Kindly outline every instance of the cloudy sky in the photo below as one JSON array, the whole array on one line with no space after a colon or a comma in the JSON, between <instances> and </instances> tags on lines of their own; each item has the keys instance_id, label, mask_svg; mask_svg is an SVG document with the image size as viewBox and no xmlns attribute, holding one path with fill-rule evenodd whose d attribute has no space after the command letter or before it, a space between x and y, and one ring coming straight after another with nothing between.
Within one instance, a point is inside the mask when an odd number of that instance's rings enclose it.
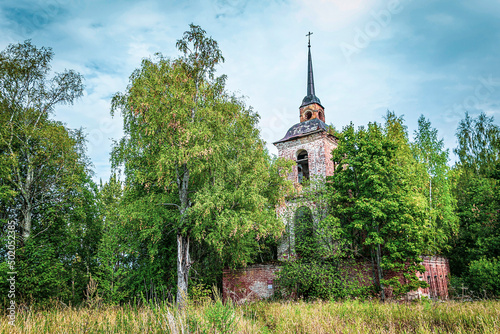
<instances>
[{"instance_id":1,"label":"cloudy sky","mask_svg":"<svg viewBox=\"0 0 500 334\"><path fill-rule=\"evenodd\" d=\"M365 125L371 121L381 122L387 109L404 116L410 134L415 130L419 115L424 114L438 130L450 152L456 145L454 133L466 110L474 117L482 112L495 117L496 123L500 122L500 1L496 0L255 0L118 1L92 0L1 0L0 5L0 48L29 39L37 46L51 47L55 54L52 64L53 70L75 69L85 76L86 94L72 106L58 106L55 117L73 128L83 127L87 133L89 154L94 165L95 179L107 179L110 173L109 156L112 140L121 138L122 119L110 116L110 99L114 93L125 90L131 72L140 66L141 59L160 52L167 56L176 57L175 43L192 22L199 25L218 42L226 61L218 70L220 74L227 74L229 90L245 97L247 103L261 115L260 129L271 153L278 153L271 143L282 138L289 127L299 121L298 109L306 91L307 31L314 32L311 39L316 91L325 109L327 123L339 129L352 122L356 125Z\"/></svg>"}]
</instances>

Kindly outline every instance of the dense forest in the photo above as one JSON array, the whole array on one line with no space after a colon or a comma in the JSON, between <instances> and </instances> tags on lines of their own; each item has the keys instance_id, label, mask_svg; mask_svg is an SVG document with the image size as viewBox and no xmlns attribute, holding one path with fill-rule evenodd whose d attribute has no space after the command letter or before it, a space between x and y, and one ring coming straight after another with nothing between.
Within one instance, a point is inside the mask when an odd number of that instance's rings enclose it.
<instances>
[{"instance_id":1,"label":"dense forest","mask_svg":"<svg viewBox=\"0 0 500 334\"><path fill-rule=\"evenodd\" d=\"M216 42L199 27L193 25L176 44L182 56L172 59L158 54L142 63L131 75L128 87L113 97L111 114L122 114L124 136L115 143L111 156L113 175L109 180L94 183L91 162L86 155L85 134L82 129L71 129L54 119L54 109L60 104L71 104L84 94L83 76L71 70L54 74L49 66L54 55L50 48L34 46L30 41L8 46L0 55L0 300L3 305L9 304L10 277L15 273L16 303L46 304L56 301L76 305L96 296L110 304L149 299L176 300L182 305L186 297L207 294L214 285L220 287L223 268L276 261L275 248L286 231L275 209L297 193L287 177L292 163L269 155L258 131L259 115L225 88L226 76L216 76L215 67L224 60ZM450 168L450 152L429 120L421 115L415 133L408 133L403 117L388 111L384 124L350 125L338 131L331 129L338 141L338 148L332 152L336 168L334 176L305 184L303 197L313 196L324 205L324 216L318 227L303 231L300 250L304 257L285 268L281 277L283 285L295 283L296 272L334 275L337 261L365 256L372 257L379 269L398 271L412 278L423 255L443 255L449 258L452 275L451 283L491 295L500 295L500 129L493 118L483 114L473 117L466 113L456 129L456 163ZM346 286L316 287L311 283L306 296L344 298ZM398 287L403 292L419 287L420 281L410 279L408 286ZM397 288L396 282L384 282Z\"/></svg>"}]
</instances>

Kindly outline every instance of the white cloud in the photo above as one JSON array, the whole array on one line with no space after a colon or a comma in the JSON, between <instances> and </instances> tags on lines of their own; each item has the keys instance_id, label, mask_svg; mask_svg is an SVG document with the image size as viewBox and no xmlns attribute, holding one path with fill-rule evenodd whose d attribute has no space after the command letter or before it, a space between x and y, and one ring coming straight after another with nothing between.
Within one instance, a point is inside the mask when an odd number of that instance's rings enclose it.
<instances>
[{"instance_id":1,"label":"white cloud","mask_svg":"<svg viewBox=\"0 0 500 334\"><path fill-rule=\"evenodd\" d=\"M308 21L322 30L333 31L348 27L359 20L365 17L369 12L372 9L380 6L381 0L352 0L348 1L342 0L322 0L318 1L302 0L297 0L299 8L295 14L296 18L300 21Z\"/></svg>"},{"instance_id":2,"label":"white cloud","mask_svg":"<svg viewBox=\"0 0 500 334\"><path fill-rule=\"evenodd\" d=\"M439 13L437 14L432 14L427 16L426 18L429 23L433 24L446 25L459 24L455 18L451 15L443 13Z\"/></svg>"},{"instance_id":3,"label":"white cloud","mask_svg":"<svg viewBox=\"0 0 500 334\"><path fill-rule=\"evenodd\" d=\"M299 120L298 109L306 90L307 32L312 31L312 51L317 93L326 109L326 120L340 129L351 121L358 125L381 120L387 108L405 116L409 125L422 113L436 121L450 146L454 143L453 135L459 115L445 121L444 111L473 93L476 78L483 73L496 74L499 56L490 50L490 56L480 59L468 54L459 69L433 65L435 55L428 45L439 45L447 31L453 31L457 19L466 23L471 18L459 11L451 11L435 2L421 2L406 0L317 0L270 1L228 0L163 2L159 1L84 1L83 0L24 1L21 7L38 9L48 13L46 24L35 26L36 30L20 29L19 24L27 22L25 17L18 22L8 21L2 8L15 7L17 2L11 1L0 5L0 26L4 32L0 37L0 49L9 43L31 38L36 46L50 46L54 48L53 70L74 69L86 76L87 95L74 105L57 107L57 117L72 127L84 126L89 134L90 155L97 170L97 177L109 175L110 137L120 139L122 125L119 117L110 120L109 111L111 94L125 90L131 72L140 66L141 59L159 51L174 58L178 53L174 45L191 22L198 24L218 41L226 60L218 72L228 74L228 89L242 94L261 116L260 128L271 152L277 153L271 143L282 138L290 127ZM370 22L376 21L373 15L389 8L390 3L400 2L402 10L391 16L389 23L347 62L339 46L343 42L352 44L358 30L364 31ZM473 11L479 27L483 17L498 16L500 8L480 0L465 6L478 6ZM500 88L476 106L496 116L500 99ZM443 35L428 35L423 28L435 24L441 24ZM55 4L61 9L49 11L47 6ZM459 2L450 3L448 7L460 7ZM471 23L470 32L477 28Z\"/></svg>"}]
</instances>

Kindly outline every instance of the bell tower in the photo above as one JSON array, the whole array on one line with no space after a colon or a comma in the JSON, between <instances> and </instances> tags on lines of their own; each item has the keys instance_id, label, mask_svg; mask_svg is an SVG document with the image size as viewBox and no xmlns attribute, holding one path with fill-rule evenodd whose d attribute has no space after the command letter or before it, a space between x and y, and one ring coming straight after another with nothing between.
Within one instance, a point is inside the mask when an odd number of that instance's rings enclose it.
<instances>
[{"instance_id":1,"label":"bell tower","mask_svg":"<svg viewBox=\"0 0 500 334\"><path fill-rule=\"evenodd\" d=\"M324 108L315 93L315 89L312 62L310 37L312 33L310 31L306 36L309 38L308 45L307 80L306 96L303 99L299 109L299 123L292 126L281 140L273 143L278 148L279 156L296 161L297 163L290 178L300 184L311 177L315 176L319 176L323 177L333 175L334 166L331 160L331 151L337 146L335 137L328 132L328 127L325 123L325 117Z\"/></svg>"},{"instance_id":2,"label":"bell tower","mask_svg":"<svg viewBox=\"0 0 500 334\"><path fill-rule=\"evenodd\" d=\"M273 143L277 147L279 156L296 162L288 178L293 181L299 191L315 179L324 182L324 177L333 175L334 169L331 152L337 147L337 139L328 131L328 127L325 123L325 117L324 108L315 93L310 39L311 33L305 35L309 37L308 48L307 77L307 92L299 108L299 122L291 127L283 138ZM304 231L311 231L318 222L323 213L319 212L315 202L309 202L305 203L299 199L300 196L294 199L290 199L281 207L276 210L282 218L287 232L278 248L278 258L282 260L292 258L301 253L300 246L300 240L305 237Z\"/></svg>"}]
</instances>

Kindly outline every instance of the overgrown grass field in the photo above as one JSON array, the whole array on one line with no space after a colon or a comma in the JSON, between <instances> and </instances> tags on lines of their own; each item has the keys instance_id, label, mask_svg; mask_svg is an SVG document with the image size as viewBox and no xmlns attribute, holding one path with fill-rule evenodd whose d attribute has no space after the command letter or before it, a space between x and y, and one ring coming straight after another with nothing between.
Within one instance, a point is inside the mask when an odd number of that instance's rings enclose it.
<instances>
[{"instance_id":1,"label":"overgrown grass field","mask_svg":"<svg viewBox=\"0 0 500 334\"><path fill-rule=\"evenodd\" d=\"M189 306L181 313L168 304L140 307L131 306L107 307L54 308L36 311L24 310L17 313L15 326L9 325L7 317L2 315L0 328L2 333L186 333L427 333L500 333L500 301L457 302L451 301L445 302L389 303L349 301L340 302L261 302L239 306L228 304L224 305L218 300Z\"/></svg>"}]
</instances>

